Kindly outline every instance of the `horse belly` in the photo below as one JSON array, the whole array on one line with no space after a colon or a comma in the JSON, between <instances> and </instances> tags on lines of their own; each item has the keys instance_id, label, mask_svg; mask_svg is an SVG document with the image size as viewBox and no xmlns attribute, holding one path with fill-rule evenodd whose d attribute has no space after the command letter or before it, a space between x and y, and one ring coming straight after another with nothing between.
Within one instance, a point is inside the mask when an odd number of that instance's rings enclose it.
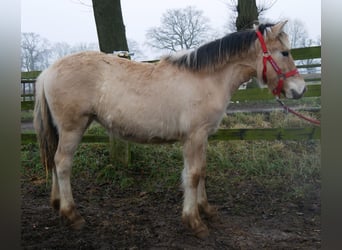
<instances>
[{"instance_id":1,"label":"horse belly","mask_svg":"<svg viewBox=\"0 0 342 250\"><path fill-rule=\"evenodd\" d=\"M178 141L181 139L173 139L157 137L143 137L134 135L124 134L114 134L119 138L128 141L133 142L145 144L160 144L173 143Z\"/></svg>"},{"instance_id":2,"label":"horse belly","mask_svg":"<svg viewBox=\"0 0 342 250\"><path fill-rule=\"evenodd\" d=\"M158 112L150 112L152 111L145 112L141 111L135 113L126 111L124 115L122 111L118 111L113 110L112 114L107 115L105 122L100 122L108 129L109 133L111 133L115 136L125 140L141 143L169 143L181 140L184 136L185 132L180 125L179 119L170 116L166 117L162 115L158 115Z\"/></svg>"}]
</instances>

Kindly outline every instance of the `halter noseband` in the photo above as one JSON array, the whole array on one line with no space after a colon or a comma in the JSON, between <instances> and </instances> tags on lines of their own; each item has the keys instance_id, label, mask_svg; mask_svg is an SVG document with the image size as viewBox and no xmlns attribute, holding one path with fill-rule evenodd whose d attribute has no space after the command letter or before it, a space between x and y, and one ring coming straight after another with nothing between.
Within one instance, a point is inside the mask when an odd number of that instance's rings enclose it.
<instances>
[{"instance_id":1,"label":"halter noseband","mask_svg":"<svg viewBox=\"0 0 342 250\"><path fill-rule=\"evenodd\" d=\"M277 86L272 92L274 95L279 97L281 93L283 86L284 81L285 79L299 74L298 70L296 67L295 69L285 73L283 73L279 66L277 64L272 57L266 46L263 36L260 31L256 31L256 33L259 39L264 54L263 57L263 80L266 84L267 82L267 78L266 74L267 70L267 61L268 61L276 72L278 76L278 84Z\"/></svg>"}]
</instances>

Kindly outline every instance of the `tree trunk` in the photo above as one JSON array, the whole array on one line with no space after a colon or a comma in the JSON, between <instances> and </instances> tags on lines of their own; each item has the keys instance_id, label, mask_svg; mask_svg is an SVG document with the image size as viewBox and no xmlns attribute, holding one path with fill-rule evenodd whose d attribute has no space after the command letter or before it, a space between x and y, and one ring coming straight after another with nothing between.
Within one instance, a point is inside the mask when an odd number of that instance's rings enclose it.
<instances>
[{"instance_id":1,"label":"tree trunk","mask_svg":"<svg viewBox=\"0 0 342 250\"><path fill-rule=\"evenodd\" d=\"M127 42L123 20L120 0L92 0L93 8L97 31L100 48L101 51L105 53L113 53L113 51L128 51L128 47ZM128 166L130 162L131 155L129 143L115 138L113 135L110 135L110 157L111 161L114 165L121 164Z\"/></svg>"},{"instance_id":2,"label":"tree trunk","mask_svg":"<svg viewBox=\"0 0 342 250\"><path fill-rule=\"evenodd\" d=\"M237 32L238 31L253 28L253 24L258 21L258 10L256 4L256 0L238 0L237 10L238 14L236 21Z\"/></svg>"},{"instance_id":3,"label":"tree trunk","mask_svg":"<svg viewBox=\"0 0 342 250\"><path fill-rule=\"evenodd\" d=\"M101 51L107 53L111 53L114 51L118 51L122 50L124 51L128 51L128 48L122 14L120 0L92 0L95 20L100 48Z\"/></svg>"}]
</instances>

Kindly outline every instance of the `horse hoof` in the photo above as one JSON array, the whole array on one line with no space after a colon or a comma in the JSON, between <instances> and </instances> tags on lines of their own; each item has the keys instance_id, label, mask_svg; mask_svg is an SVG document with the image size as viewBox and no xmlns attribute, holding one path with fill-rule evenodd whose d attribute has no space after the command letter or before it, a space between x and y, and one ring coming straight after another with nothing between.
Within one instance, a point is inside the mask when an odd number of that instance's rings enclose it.
<instances>
[{"instance_id":1,"label":"horse hoof","mask_svg":"<svg viewBox=\"0 0 342 250\"><path fill-rule=\"evenodd\" d=\"M73 230L79 230L83 228L85 224L85 221L80 215L79 218L75 219L71 221L71 220L64 216L61 216L60 219L61 226L65 226Z\"/></svg>"},{"instance_id":2,"label":"horse hoof","mask_svg":"<svg viewBox=\"0 0 342 250\"><path fill-rule=\"evenodd\" d=\"M199 229L194 232L196 237L200 239L206 239L209 235L209 231L206 225L203 224Z\"/></svg>"},{"instance_id":3,"label":"horse hoof","mask_svg":"<svg viewBox=\"0 0 342 250\"><path fill-rule=\"evenodd\" d=\"M55 211L59 211L60 207L60 200L58 199L54 200L51 200L51 205Z\"/></svg>"},{"instance_id":4,"label":"horse hoof","mask_svg":"<svg viewBox=\"0 0 342 250\"><path fill-rule=\"evenodd\" d=\"M70 225L71 228L75 230L79 230L83 228L85 224L85 220L81 217L75 221L71 224Z\"/></svg>"},{"instance_id":5,"label":"horse hoof","mask_svg":"<svg viewBox=\"0 0 342 250\"><path fill-rule=\"evenodd\" d=\"M84 226L85 222L85 221L75 208L73 205L72 207L66 210L60 210L60 213L61 217L66 219L66 223L73 229L77 229L76 230L80 229Z\"/></svg>"},{"instance_id":6,"label":"horse hoof","mask_svg":"<svg viewBox=\"0 0 342 250\"><path fill-rule=\"evenodd\" d=\"M208 206L199 206L199 210L202 215L207 219L214 222L218 220L218 209L214 206L206 205Z\"/></svg>"},{"instance_id":7,"label":"horse hoof","mask_svg":"<svg viewBox=\"0 0 342 250\"><path fill-rule=\"evenodd\" d=\"M209 233L208 227L202 222L200 218L198 219L194 219L193 217L183 216L182 219L184 226L192 231L197 238L204 239L207 237L208 237Z\"/></svg>"}]
</instances>

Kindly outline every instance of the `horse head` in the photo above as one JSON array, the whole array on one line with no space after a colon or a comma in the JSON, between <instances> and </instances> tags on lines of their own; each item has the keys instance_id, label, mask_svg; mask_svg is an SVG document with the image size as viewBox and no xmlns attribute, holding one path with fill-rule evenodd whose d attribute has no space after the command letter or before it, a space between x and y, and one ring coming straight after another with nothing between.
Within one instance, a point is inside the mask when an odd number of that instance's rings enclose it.
<instances>
[{"instance_id":1,"label":"horse head","mask_svg":"<svg viewBox=\"0 0 342 250\"><path fill-rule=\"evenodd\" d=\"M288 36L283 30L284 27L287 21L283 22L280 22L274 25L269 24L261 25L256 28L257 37L256 46L258 52L257 61L257 73L258 79L268 86L269 89L272 90L273 94L279 97L282 93L287 98L297 99L303 96L303 95L306 90L306 85L304 80L299 74L290 51L291 48Z\"/></svg>"}]
</instances>

